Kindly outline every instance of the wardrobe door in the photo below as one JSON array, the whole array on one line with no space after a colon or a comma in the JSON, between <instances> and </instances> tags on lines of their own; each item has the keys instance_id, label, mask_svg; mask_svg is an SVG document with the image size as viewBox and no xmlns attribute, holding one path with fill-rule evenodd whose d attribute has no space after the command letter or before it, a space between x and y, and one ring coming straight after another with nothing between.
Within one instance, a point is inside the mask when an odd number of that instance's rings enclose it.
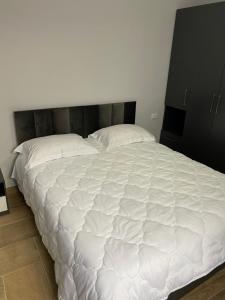
<instances>
[{"instance_id":1,"label":"wardrobe door","mask_svg":"<svg viewBox=\"0 0 225 300\"><path fill-rule=\"evenodd\" d=\"M198 91L196 91L190 102L188 111L186 115L186 119L183 136L183 146L185 154L193 159L208 165L210 165L211 145L211 132L213 124L213 102L215 98L215 95L212 95Z\"/></svg>"},{"instance_id":2,"label":"wardrobe door","mask_svg":"<svg viewBox=\"0 0 225 300\"><path fill-rule=\"evenodd\" d=\"M212 158L212 167L219 171L225 173L225 78L222 90L218 97L217 102L215 108L215 116L213 124L213 126L211 134L211 148Z\"/></svg>"},{"instance_id":3,"label":"wardrobe door","mask_svg":"<svg viewBox=\"0 0 225 300\"><path fill-rule=\"evenodd\" d=\"M217 102L218 95L221 88L225 51L225 41L224 37L225 19L225 3L220 4L217 4L202 6L195 8L198 13L199 19L199 23L196 29L198 33L201 42L196 49L196 54L198 57L197 67L195 67L195 80L193 83L193 93L188 105L183 139L185 151L185 153L194 159L204 163L210 166L213 166L213 154L212 133Z\"/></svg>"},{"instance_id":4,"label":"wardrobe door","mask_svg":"<svg viewBox=\"0 0 225 300\"><path fill-rule=\"evenodd\" d=\"M196 45L199 41L199 37L196 33L196 28L198 25L198 15L191 9L182 9L177 11L174 33L170 64L167 87L166 98L166 105L171 106L176 108L185 109L190 96L193 77L195 73L196 59Z\"/></svg>"}]
</instances>

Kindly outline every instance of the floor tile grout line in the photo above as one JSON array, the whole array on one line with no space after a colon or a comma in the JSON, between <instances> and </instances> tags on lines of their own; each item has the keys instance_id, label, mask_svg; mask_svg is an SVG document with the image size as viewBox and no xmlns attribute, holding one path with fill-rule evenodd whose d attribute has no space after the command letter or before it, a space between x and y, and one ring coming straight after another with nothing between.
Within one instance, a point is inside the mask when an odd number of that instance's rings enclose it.
<instances>
[{"instance_id":1,"label":"floor tile grout line","mask_svg":"<svg viewBox=\"0 0 225 300\"><path fill-rule=\"evenodd\" d=\"M39 235L38 234L36 231L35 235L25 237L11 242L3 246L0 246L0 250L1 250L14 244L20 242L28 240L34 238L34 237Z\"/></svg>"},{"instance_id":2,"label":"floor tile grout line","mask_svg":"<svg viewBox=\"0 0 225 300\"><path fill-rule=\"evenodd\" d=\"M6 290L5 285L4 279L3 276L0 276L0 279L2 279L3 291L3 295L5 299L6 300L7 300Z\"/></svg>"},{"instance_id":3,"label":"floor tile grout line","mask_svg":"<svg viewBox=\"0 0 225 300\"><path fill-rule=\"evenodd\" d=\"M41 263L42 268L45 274L45 276L50 287L51 283L49 277L49 275L47 271L47 269L41 255L38 244L34 236L33 239L38 251Z\"/></svg>"},{"instance_id":4,"label":"floor tile grout line","mask_svg":"<svg viewBox=\"0 0 225 300\"><path fill-rule=\"evenodd\" d=\"M47 275L47 271L44 263L42 260L42 257L40 252L38 244L35 237L33 237L33 241L37 249L39 257L41 261L44 266L44 269Z\"/></svg>"},{"instance_id":5,"label":"floor tile grout line","mask_svg":"<svg viewBox=\"0 0 225 300\"><path fill-rule=\"evenodd\" d=\"M0 224L0 229L3 227L15 224L19 222L23 221L27 219L29 219L33 216L30 215L30 216L20 218L15 221L13 221L9 223L4 224Z\"/></svg>"},{"instance_id":6,"label":"floor tile grout line","mask_svg":"<svg viewBox=\"0 0 225 300\"><path fill-rule=\"evenodd\" d=\"M212 300L218 295L222 292L224 291L224 287L222 290L218 290L215 292L218 292L214 295L210 296L208 300Z\"/></svg>"},{"instance_id":7,"label":"floor tile grout line","mask_svg":"<svg viewBox=\"0 0 225 300\"><path fill-rule=\"evenodd\" d=\"M33 219L33 216L29 216L27 219L25 216L25 218L18 220L15 222L9 224L1 225L0 224L0 228L1 228L11 225L16 224L22 221L26 220Z\"/></svg>"},{"instance_id":8,"label":"floor tile grout line","mask_svg":"<svg viewBox=\"0 0 225 300\"><path fill-rule=\"evenodd\" d=\"M3 289L5 297L6 300L7 300L6 288L5 285L4 278L2 278L3 285Z\"/></svg>"},{"instance_id":9,"label":"floor tile grout line","mask_svg":"<svg viewBox=\"0 0 225 300\"><path fill-rule=\"evenodd\" d=\"M23 241L34 238L34 237L38 236L38 234L36 231L33 235L25 237L26 238L20 238L22 239L15 240L3 246L0 246L0 251L5 248L8 247L9 247L15 243L22 241Z\"/></svg>"},{"instance_id":10,"label":"floor tile grout line","mask_svg":"<svg viewBox=\"0 0 225 300\"><path fill-rule=\"evenodd\" d=\"M29 266L35 265L40 259L39 256L37 259L30 263L16 269L12 271L8 272L3 275L0 276L3 278L3 279L13 274L26 268Z\"/></svg>"},{"instance_id":11,"label":"floor tile grout line","mask_svg":"<svg viewBox=\"0 0 225 300\"><path fill-rule=\"evenodd\" d=\"M48 273L47 272L45 265L42 259L41 260L41 266L45 275L47 282L49 287L51 287L51 284ZM47 289L45 285L44 286L45 291Z\"/></svg>"},{"instance_id":12,"label":"floor tile grout line","mask_svg":"<svg viewBox=\"0 0 225 300\"><path fill-rule=\"evenodd\" d=\"M38 251L39 257L43 266L45 272L47 276L48 279L48 273L44 262L43 261L39 248L38 244L35 237L33 237L34 242L36 247ZM49 282L49 279L48 280Z\"/></svg>"},{"instance_id":13,"label":"floor tile grout line","mask_svg":"<svg viewBox=\"0 0 225 300\"><path fill-rule=\"evenodd\" d=\"M6 300L8 299L6 290L4 278L3 279L3 285L5 297Z\"/></svg>"}]
</instances>

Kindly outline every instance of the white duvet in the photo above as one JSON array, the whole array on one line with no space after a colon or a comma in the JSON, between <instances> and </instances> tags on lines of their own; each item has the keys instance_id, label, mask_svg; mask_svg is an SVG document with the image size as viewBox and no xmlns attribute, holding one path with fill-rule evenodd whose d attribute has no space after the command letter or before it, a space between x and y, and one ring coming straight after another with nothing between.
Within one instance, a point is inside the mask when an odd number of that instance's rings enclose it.
<instances>
[{"instance_id":1,"label":"white duvet","mask_svg":"<svg viewBox=\"0 0 225 300\"><path fill-rule=\"evenodd\" d=\"M59 288L59 300L87 299L92 300L147 300L166 299L171 292L206 274L225 261L225 176L187 158L159 144L153 143L138 143L93 155L56 160L36 167L21 176L19 161L16 165L15 173L26 200L34 212L36 222L44 243L55 261L56 278Z\"/></svg>"}]
</instances>

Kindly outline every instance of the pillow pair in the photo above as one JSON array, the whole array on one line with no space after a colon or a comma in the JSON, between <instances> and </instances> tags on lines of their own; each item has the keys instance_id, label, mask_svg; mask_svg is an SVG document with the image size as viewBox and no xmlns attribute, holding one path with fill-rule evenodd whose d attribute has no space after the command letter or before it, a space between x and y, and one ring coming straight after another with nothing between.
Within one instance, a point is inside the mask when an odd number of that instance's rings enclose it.
<instances>
[{"instance_id":1,"label":"pillow pair","mask_svg":"<svg viewBox=\"0 0 225 300\"><path fill-rule=\"evenodd\" d=\"M62 135L55 135L32 139L23 143L16 148L15 152L25 155L27 162L25 168L27 170L43 163L56 159L77 156L95 154L100 153L97 149L89 143L85 141L82 137L76 134L66 134ZM135 125L124 124L107 127L99 130L88 136L97 142L102 145L103 149L109 150L121 146L139 142L150 142L155 141L154 136L144 129Z\"/></svg>"}]
</instances>

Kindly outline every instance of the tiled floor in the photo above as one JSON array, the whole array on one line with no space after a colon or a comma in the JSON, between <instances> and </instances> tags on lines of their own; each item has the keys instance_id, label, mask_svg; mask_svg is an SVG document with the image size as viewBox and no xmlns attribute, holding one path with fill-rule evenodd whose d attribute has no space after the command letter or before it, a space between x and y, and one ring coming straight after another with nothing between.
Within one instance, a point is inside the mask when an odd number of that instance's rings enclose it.
<instances>
[{"instance_id":1,"label":"tiled floor","mask_svg":"<svg viewBox=\"0 0 225 300\"><path fill-rule=\"evenodd\" d=\"M0 216L0 300L57 300L57 288L54 277L54 270L53 263L47 251L43 245L34 223L34 219L30 209L26 206L23 198L16 188L10 188L8 191L8 197L11 210L9 215ZM183 300L225 300L225 269L222 269L211 278L194 290L181 299Z\"/></svg>"},{"instance_id":2,"label":"tiled floor","mask_svg":"<svg viewBox=\"0 0 225 300\"><path fill-rule=\"evenodd\" d=\"M10 214L0 217L0 300L57 300L57 288L54 277L54 271L53 262L41 241L34 223L34 219L30 209L26 206L23 198L16 188L10 188L8 191L9 204L11 209Z\"/></svg>"}]
</instances>

